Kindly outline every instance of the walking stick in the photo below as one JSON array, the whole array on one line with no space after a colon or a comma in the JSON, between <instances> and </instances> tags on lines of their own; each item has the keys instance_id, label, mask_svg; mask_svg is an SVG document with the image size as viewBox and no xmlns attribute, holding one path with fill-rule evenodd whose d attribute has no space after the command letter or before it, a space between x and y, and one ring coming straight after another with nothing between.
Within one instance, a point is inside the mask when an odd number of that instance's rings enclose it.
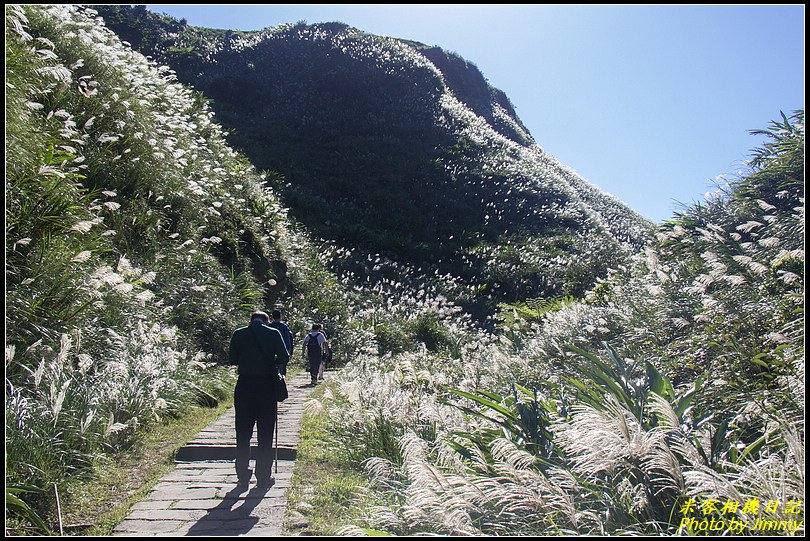
<instances>
[{"instance_id":1,"label":"walking stick","mask_svg":"<svg viewBox=\"0 0 810 541\"><path fill-rule=\"evenodd\" d=\"M275 439L274 437L275 442L274 451L275 473L278 474L278 402L275 415Z\"/></svg>"}]
</instances>

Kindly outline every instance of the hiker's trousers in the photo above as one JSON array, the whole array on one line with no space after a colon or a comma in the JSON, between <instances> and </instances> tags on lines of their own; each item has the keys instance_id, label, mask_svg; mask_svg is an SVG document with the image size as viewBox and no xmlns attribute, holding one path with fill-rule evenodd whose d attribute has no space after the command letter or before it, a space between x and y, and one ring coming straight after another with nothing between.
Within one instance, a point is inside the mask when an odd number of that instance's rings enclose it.
<instances>
[{"instance_id":1,"label":"hiker's trousers","mask_svg":"<svg viewBox=\"0 0 810 541\"><path fill-rule=\"evenodd\" d=\"M239 481L249 481L252 473L249 466L250 454L250 442L255 424L257 429L258 451L256 457L256 477L259 482L269 480L272 475L273 451L273 439L277 410L277 404L273 391L273 381L271 376L264 377L256 376L239 376L235 390L234 398L236 418L236 471Z\"/></svg>"},{"instance_id":2,"label":"hiker's trousers","mask_svg":"<svg viewBox=\"0 0 810 541\"><path fill-rule=\"evenodd\" d=\"M317 380L322 360L323 359L309 359L309 370L313 383Z\"/></svg>"}]
</instances>

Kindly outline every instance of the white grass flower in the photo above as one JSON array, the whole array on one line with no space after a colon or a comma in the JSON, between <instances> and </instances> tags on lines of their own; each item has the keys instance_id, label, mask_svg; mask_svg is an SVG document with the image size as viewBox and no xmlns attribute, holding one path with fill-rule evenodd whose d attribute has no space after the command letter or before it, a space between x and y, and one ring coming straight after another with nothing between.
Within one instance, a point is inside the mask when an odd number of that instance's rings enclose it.
<instances>
[{"instance_id":1,"label":"white grass flower","mask_svg":"<svg viewBox=\"0 0 810 541\"><path fill-rule=\"evenodd\" d=\"M792 272L779 270L778 272L780 280L786 284L789 285L802 281L802 278L798 275Z\"/></svg>"},{"instance_id":2,"label":"white grass flower","mask_svg":"<svg viewBox=\"0 0 810 541\"><path fill-rule=\"evenodd\" d=\"M123 281L113 286L113 290L119 293L124 294L130 293L135 287L131 284Z\"/></svg>"},{"instance_id":3,"label":"white grass flower","mask_svg":"<svg viewBox=\"0 0 810 541\"><path fill-rule=\"evenodd\" d=\"M69 231L75 231L81 233L86 233L90 231L93 226L97 222L90 220L82 221L76 223L70 227Z\"/></svg>"},{"instance_id":4,"label":"white grass flower","mask_svg":"<svg viewBox=\"0 0 810 541\"><path fill-rule=\"evenodd\" d=\"M34 387L38 389L39 387L45 372L45 359L42 359L37 367L38 368L31 372L32 378L33 376Z\"/></svg>"},{"instance_id":5,"label":"white grass flower","mask_svg":"<svg viewBox=\"0 0 810 541\"><path fill-rule=\"evenodd\" d=\"M776 237L769 237L758 240L757 243L764 248L774 248L778 247L781 243L780 239Z\"/></svg>"},{"instance_id":6,"label":"white grass flower","mask_svg":"<svg viewBox=\"0 0 810 541\"><path fill-rule=\"evenodd\" d=\"M91 409L85 419L80 422L80 433L83 434L86 432L94 418L95 410Z\"/></svg>"},{"instance_id":7,"label":"white grass flower","mask_svg":"<svg viewBox=\"0 0 810 541\"><path fill-rule=\"evenodd\" d=\"M747 222L736 227L737 230L745 233L749 233L754 229L761 227L765 225L760 222L754 221L752 220Z\"/></svg>"},{"instance_id":8,"label":"white grass flower","mask_svg":"<svg viewBox=\"0 0 810 541\"><path fill-rule=\"evenodd\" d=\"M71 260L71 262L83 262L88 260L91 256L92 255L90 251L83 251L74 256Z\"/></svg>"},{"instance_id":9,"label":"white grass flower","mask_svg":"<svg viewBox=\"0 0 810 541\"><path fill-rule=\"evenodd\" d=\"M41 75L52 78L57 82L63 84L71 82L72 74L65 66L59 65L57 66L46 66L35 70ZM45 54L53 54L51 51Z\"/></svg>"},{"instance_id":10,"label":"white grass flower","mask_svg":"<svg viewBox=\"0 0 810 541\"><path fill-rule=\"evenodd\" d=\"M731 274L733 275L724 276L722 279L732 286L741 286L748 281L744 277L737 274Z\"/></svg>"},{"instance_id":11,"label":"white grass flower","mask_svg":"<svg viewBox=\"0 0 810 541\"><path fill-rule=\"evenodd\" d=\"M15 251L17 246L17 245L24 246L28 245L31 241L32 239L27 237L17 240L13 245L12 250Z\"/></svg>"},{"instance_id":12,"label":"white grass flower","mask_svg":"<svg viewBox=\"0 0 810 541\"><path fill-rule=\"evenodd\" d=\"M93 363L93 360L91 356L87 354L82 353L77 355L78 361L78 368L81 374L85 374L90 367Z\"/></svg>"},{"instance_id":13,"label":"white grass flower","mask_svg":"<svg viewBox=\"0 0 810 541\"><path fill-rule=\"evenodd\" d=\"M765 275L770 269L765 265L756 261L753 261L748 264L748 268L754 273L760 275Z\"/></svg>"},{"instance_id":14,"label":"white grass flower","mask_svg":"<svg viewBox=\"0 0 810 541\"><path fill-rule=\"evenodd\" d=\"M53 395L54 388L52 384L51 390L51 394L53 401L51 405L51 412L53 416L54 420L54 425L55 427L59 415L61 411L64 400L68 389L71 383L72 379L67 379L63 384L57 395L54 400Z\"/></svg>"},{"instance_id":15,"label":"white grass flower","mask_svg":"<svg viewBox=\"0 0 810 541\"><path fill-rule=\"evenodd\" d=\"M681 329L682 329L689 326L690 322L687 320L683 318L678 317L672 319L672 323L674 324L676 328Z\"/></svg>"},{"instance_id":16,"label":"white grass flower","mask_svg":"<svg viewBox=\"0 0 810 541\"><path fill-rule=\"evenodd\" d=\"M117 433L130 427L128 424L120 423L121 422L116 422L107 426L104 433L105 437L109 437L109 436Z\"/></svg>"},{"instance_id":17,"label":"white grass flower","mask_svg":"<svg viewBox=\"0 0 810 541\"><path fill-rule=\"evenodd\" d=\"M791 339L783 334L776 332L772 332L767 334L767 339L778 344L790 343Z\"/></svg>"},{"instance_id":18,"label":"white grass flower","mask_svg":"<svg viewBox=\"0 0 810 541\"><path fill-rule=\"evenodd\" d=\"M142 305L144 305L152 300L155 296L154 292L147 290L145 290L135 295L135 300Z\"/></svg>"}]
</instances>

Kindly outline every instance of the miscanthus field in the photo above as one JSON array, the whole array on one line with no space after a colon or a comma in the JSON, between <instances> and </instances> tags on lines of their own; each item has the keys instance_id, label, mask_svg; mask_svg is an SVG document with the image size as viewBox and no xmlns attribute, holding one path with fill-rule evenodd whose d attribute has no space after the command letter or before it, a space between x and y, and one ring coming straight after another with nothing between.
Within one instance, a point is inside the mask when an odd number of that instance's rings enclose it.
<instances>
[{"instance_id":1,"label":"miscanthus field","mask_svg":"<svg viewBox=\"0 0 810 541\"><path fill-rule=\"evenodd\" d=\"M749 156L745 173L724 182L712 196L679 212L647 234L633 221L633 242L624 242L621 223L604 224L622 244L620 264L587 233L575 252L562 252L546 267L562 275L584 257L593 268L609 268L584 291L499 303L484 325L448 298L467 287L458 277L428 272L391 258L317 238L291 217L267 182L273 171L257 172L246 157L229 147L205 97L176 82L171 70L134 51L87 11L71 6L6 6L6 292L5 407L7 532L54 531L55 510L49 494L52 486L73 486L92 478L99 462L131 450L142 434L196 405L215 403L232 393L233 372L222 366L228 338L253 309L281 305L300 338L311 320L323 321L339 365L307 411L326 420L326 448L340 466L363 477L349 516L332 534L568 535L708 533L694 519L746 523L767 519L770 533L804 533L787 525L804 518L804 111L787 114L760 130L769 141ZM520 280L526 266L500 257L497 273ZM474 117L449 128L487 138Z\"/></svg>"}]
</instances>

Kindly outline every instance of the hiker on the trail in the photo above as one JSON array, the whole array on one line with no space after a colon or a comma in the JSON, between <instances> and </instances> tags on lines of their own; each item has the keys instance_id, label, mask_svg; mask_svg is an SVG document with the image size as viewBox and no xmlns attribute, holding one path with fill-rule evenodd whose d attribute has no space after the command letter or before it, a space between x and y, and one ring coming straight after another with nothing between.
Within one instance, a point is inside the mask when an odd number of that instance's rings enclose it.
<instances>
[{"instance_id":1,"label":"hiker on the trail","mask_svg":"<svg viewBox=\"0 0 810 541\"><path fill-rule=\"evenodd\" d=\"M269 325L269 326L278 330L281 334L285 344L288 354L292 357L293 347L293 336L287 323L281 321L281 314L280 310L276 309L271 312L273 320ZM286 375L286 363L279 370L281 374Z\"/></svg>"},{"instance_id":2,"label":"hiker on the trail","mask_svg":"<svg viewBox=\"0 0 810 541\"><path fill-rule=\"evenodd\" d=\"M318 373L317 379L321 381L324 380L324 372L328 365L331 365L333 352L332 351L331 340L327 339L324 343L323 347L324 351L323 359L320 365Z\"/></svg>"},{"instance_id":3,"label":"hiker on the trail","mask_svg":"<svg viewBox=\"0 0 810 541\"><path fill-rule=\"evenodd\" d=\"M269 318L265 312L257 311L252 314L249 326L236 330L230 339L229 364L238 366L238 378L234 395L236 419L236 471L240 486L246 487L252 475L249 465L250 455L250 442L255 424L257 428L258 452L256 459L256 478L260 487L270 486L272 480L273 446L273 434L277 413L277 404L274 388L274 378L278 378L279 367L287 365L289 356L280 332L268 326Z\"/></svg>"},{"instance_id":4,"label":"hiker on the trail","mask_svg":"<svg viewBox=\"0 0 810 541\"><path fill-rule=\"evenodd\" d=\"M309 362L309 366L311 378L311 385L316 385L320 368L324 355L324 345L326 341L325 335L321 332L321 325L316 323L312 325L312 330L305 338L303 344L303 353Z\"/></svg>"}]
</instances>

